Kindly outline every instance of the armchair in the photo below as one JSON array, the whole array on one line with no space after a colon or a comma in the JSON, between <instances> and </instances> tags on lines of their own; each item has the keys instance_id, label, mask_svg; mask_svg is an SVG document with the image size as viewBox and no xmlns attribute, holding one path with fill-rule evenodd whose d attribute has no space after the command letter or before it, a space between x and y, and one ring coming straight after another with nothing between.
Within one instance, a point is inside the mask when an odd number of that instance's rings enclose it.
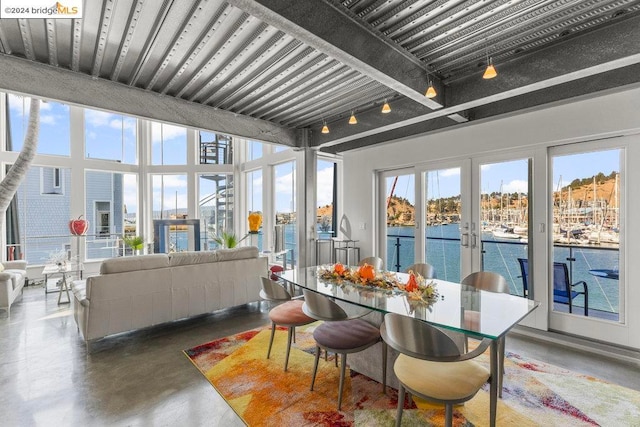
<instances>
[{"instance_id":1,"label":"armchair","mask_svg":"<svg viewBox=\"0 0 640 427\"><path fill-rule=\"evenodd\" d=\"M26 270L27 262L23 260L16 261L5 261L0 264L0 310L5 310L10 317L10 308L13 302L21 295L27 278L26 275Z\"/></svg>"}]
</instances>

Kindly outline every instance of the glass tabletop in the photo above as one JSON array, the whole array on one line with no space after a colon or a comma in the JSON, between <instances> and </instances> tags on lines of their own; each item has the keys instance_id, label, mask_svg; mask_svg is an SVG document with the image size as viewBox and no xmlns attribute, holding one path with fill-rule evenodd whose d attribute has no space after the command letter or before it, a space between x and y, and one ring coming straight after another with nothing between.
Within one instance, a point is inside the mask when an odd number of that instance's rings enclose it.
<instances>
[{"instance_id":1,"label":"glass tabletop","mask_svg":"<svg viewBox=\"0 0 640 427\"><path fill-rule=\"evenodd\" d=\"M494 339L505 334L539 305L538 302L509 294L481 291L469 286L437 279L428 279L434 282L439 295L434 302L428 304L421 301L411 300L405 292L398 290L380 290L376 288L359 286L345 281L339 284L320 278L318 273L322 266L316 266L283 271L280 277L284 280L298 286L348 302L384 313L391 312L419 319L438 326L480 337L485 337ZM399 281L406 283L409 276L404 273L395 273Z\"/></svg>"}]
</instances>

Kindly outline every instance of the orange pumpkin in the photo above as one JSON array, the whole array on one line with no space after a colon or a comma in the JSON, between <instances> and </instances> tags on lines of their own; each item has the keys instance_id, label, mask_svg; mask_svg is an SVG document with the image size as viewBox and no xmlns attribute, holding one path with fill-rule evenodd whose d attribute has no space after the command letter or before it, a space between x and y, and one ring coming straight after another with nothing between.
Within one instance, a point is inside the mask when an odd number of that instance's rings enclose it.
<instances>
[{"instance_id":1,"label":"orange pumpkin","mask_svg":"<svg viewBox=\"0 0 640 427\"><path fill-rule=\"evenodd\" d=\"M337 263L334 267L334 272L338 274L339 275L343 275L343 274L345 271L345 267L341 263Z\"/></svg>"},{"instance_id":2,"label":"orange pumpkin","mask_svg":"<svg viewBox=\"0 0 640 427\"><path fill-rule=\"evenodd\" d=\"M418 290L418 286L415 275L412 272L409 277L409 279L406 285L405 286L405 290L408 292L412 292Z\"/></svg>"},{"instance_id":3,"label":"orange pumpkin","mask_svg":"<svg viewBox=\"0 0 640 427\"><path fill-rule=\"evenodd\" d=\"M358 272L360 278L367 280L372 280L375 278L375 274L374 267L366 263L359 267Z\"/></svg>"}]
</instances>

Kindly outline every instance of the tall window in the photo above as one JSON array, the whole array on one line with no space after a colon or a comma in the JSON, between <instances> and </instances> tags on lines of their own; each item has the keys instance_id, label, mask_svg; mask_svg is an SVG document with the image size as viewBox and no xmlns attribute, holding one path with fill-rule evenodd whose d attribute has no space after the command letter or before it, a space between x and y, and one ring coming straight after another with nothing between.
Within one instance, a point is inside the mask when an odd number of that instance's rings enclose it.
<instances>
[{"instance_id":1,"label":"tall window","mask_svg":"<svg viewBox=\"0 0 640 427\"><path fill-rule=\"evenodd\" d=\"M335 181L336 167L335 162L323 160L317 160L317 167L316 189L317 209L317 234L319 238L326 239L335 235L335 213L336 191Z\"/></svg>"},{"instance_id":2,"label":"tall window","mask_svg":"<svg viewBox=\"0 0 640 427\"><path fill-rule=\"evenodd\" d=\"M55 255L68 250L71 238L69 234L68 223L70 216L70 193L59 190L70 187L71 174L69 169L36 166L32 166L29 170L25 179L20 185L7 212L6 222L7 230L7 259L25 259L32 265L44 264ZM61 181L58 189L54 188L55 169L58 169Z\"/></svg>"},{"instance_id":3,"label":"tall window","mask_svg":"<svg viewBox=\"0 0 640 427\"><path fill-rule=\"evenodd\" d=\"M207 237L201 241L206 243L205 249L210 249L212 246L212 239L226 231L233 231L233 210L234 194L233 175L229 174L207 174L199 176L199 216L201 221L200 230Z\"/></svg>"},{"instance_id":4,"label":"tall window","mask_svg":"<svg viewBox=\"0 0 640 427\"><path fill-rule=\"evenodd\" d=\"M39 141L37 152L41 154L70 156L70 114L68 105L50 101L42 101L40 108L40 118ZM23 148L24 139L28 125L31 98L8 94L9 114L9 128L7 146L7 151L19 151Z\"/></svg>"},{"instance_id":5,"label":"tall window","mask_svg":"<svg viewBox=\"0 0 640 427\"><path fill-rule=\"evenodd\" d=\"M248 212L246 212L248 217L249 212L253 212L258 211L264 214L262 201L263 191L263 181L262 170L261 169L253 171L247 173L247 198ZM263 231L261 230L258 235L257 244L259 250L263 251Z\"/></svg>"},{"instance_id":6,"label":"tall window","mask_svg":"<svg viewBox=\"0 0 640 427\"><path fill-rule=\"evenodd\" d=\"M187 217L188 211L187 188L187 176L182 174L161 174L152 176L152 187L153 197L152 202L153 210L152 214L154 219L183 219ZM188 250L189 247L188 234L176 228L169 235L169 251L176 252Z\"/></svg>"},{"instance_id":7,"label":"tall window","mask_svg":"<svg viewBox=\"0 0 640 427\"><path fill-rule=\"evenodd\" d=\"M296 195L295 162L288 162L275 166L275 188L276 226L282 226L284 234L284 248L290 251L290 259L295 262L297 255L297 231L296 224L297 220L296 205Z\"/></svg>"},{"instance_id":8,"label":"tall window","mask_svg":"<svg viewBox=\"0 0 640 427\"><path fill-rule=\"evenodd\" d=\"M187 162L187 130L183 127L153 122L151 131L152 135L152 165L185 165Z\"/></svg>"},{"instance_id":9,"label":"tall window","mask_svg":"<svg viewBox=\"0 0 640 427\"><path fill-rule=\"evenodd\" d=\"M89 230L86 237L87 257L89 259L112 257L122 255L124 247L122 242L124 237L136 234L137 190L137 175L112 172L94 171L85 171L85 215L89 222Z\"/></svg>"},{"instance_id":10,"label":"tall window","mask_svg":"<svg viewBox=\"0 0 640 427\"><path fill-rule=\"evenodd\" d=\"M256 141L247 141L247 147L248 157L247 155L248 160L255 160L262 157L263 155L263 150L264 144L260 142Z\"/></svg>"},{"instance_id":11,"label":"tall window","mask_svg":"<svg viewBox=\"0 0 640 427\"><path fill-rule=\"evenodd\" d=\"M199 131L200 164L233 164L233 151L232 138L229 136L211 132Z\"/></svg>"},{"instance_id":12,"label":"tall window","mask_svg":"<svg viewBox=\"0 0 640 427\"><path fill-rule=\"evenodd\" d=\"M104 112L95 110L85 109L85 154L86 158L111 160L128 164L137 164L137 119L113 113Z\"/></svg>"}]
</instances>

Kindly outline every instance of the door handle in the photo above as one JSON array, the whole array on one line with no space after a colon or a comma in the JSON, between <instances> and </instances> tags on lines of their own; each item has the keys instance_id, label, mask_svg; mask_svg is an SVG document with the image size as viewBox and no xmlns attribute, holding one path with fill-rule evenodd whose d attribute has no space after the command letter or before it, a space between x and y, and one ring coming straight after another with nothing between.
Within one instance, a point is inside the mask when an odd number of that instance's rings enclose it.
<instances>
[{"instance_id":1,"label":"door handle","mask_svg":"<svg viewBox=\"0 0 640 427\"><path fill-rule=\"evenodd\" d=\"M462 233L461 236L461 246L467 248L469 247L469 233Z\"/></svg>"},{"instance_id":2,"label":"door handle","mask_svg":"<svg viewBox=\"0 0 640 427\"><path fill-rule=\"evenodd\" d=\"M472 232L471 235L471 246L472 248L476 248L477 246L477 234L474 232Z\"/></svg>"}]
</instances>

